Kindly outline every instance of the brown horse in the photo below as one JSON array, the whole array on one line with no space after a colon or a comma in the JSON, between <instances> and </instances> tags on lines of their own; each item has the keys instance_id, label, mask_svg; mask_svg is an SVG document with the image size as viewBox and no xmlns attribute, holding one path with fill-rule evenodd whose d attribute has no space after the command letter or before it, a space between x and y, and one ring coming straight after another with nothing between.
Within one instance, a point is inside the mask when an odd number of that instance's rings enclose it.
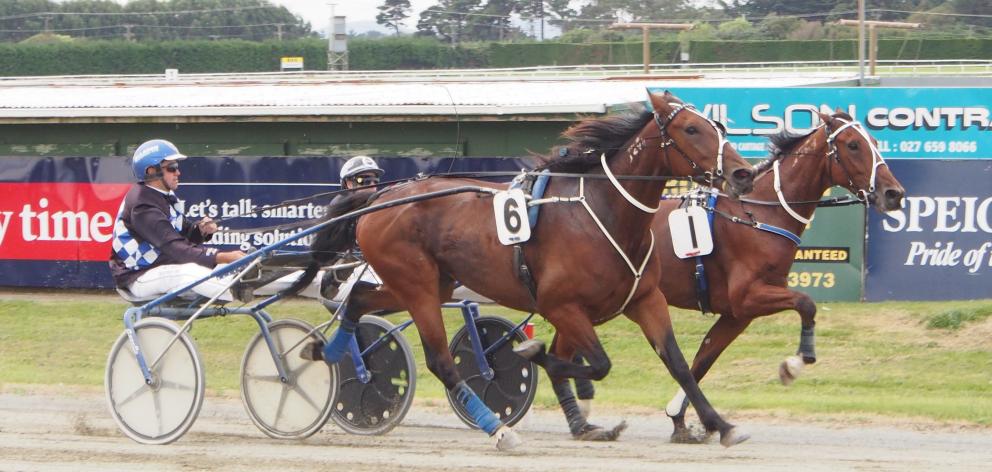
<instances>
[{"instance_id":1,"label":"brown horse","mask_svg":"<svg viewBox=\"0 0 992 472\"><path fill-rule=\"evenodd\" d=\"M536 286L533 292L520 281L512 247L500 244L496 236L493 203L490 193L463 193L390 208L360 217L356 229L358 245L385 285L380 291L356 285L344 310L340 327L319 353L328 363L339 360L361 315L382 307L383 300L391 299L411 314L423 342L428 367L473 417L482 430L495 437L500 450L516 446L521 440L492 413L459 377L448 349L440 307L441 301L449 299L457 281L504 306L541 313L590 363L586 366L544 353L542 344L519 345L554 377L601 379L610 371L610 361L592 327L610 320L622 312L637 323L674 378L684 388L708 431L719 431L726 447L748 439L715 411L698 388L675 341L665 299L658 288L660 274L651 250L654 240L650 228L666 175L723 180L735 195L749 192L754 169L729 146L717 125L669 93L649 95L654 111L580 122L563 135L571 141L560 157L549 158L546 168L553 172L573 172L577 175L552 177L544 197L560 198L542 210L541 221L523 247L523 257ZM374 204L470 185L498 190L500 185L467 179L429 178L393 187L380 195ZM623 179L627 176L657 177Z\"/></svg>"},{"instance_id":2,"label":"brown horse","mask_svg":"<svg viewBox=\"0 0 992 472\"><path fill-rule=\"evenodd\" d=\"M782 234L761 230L747 223L760 222L800 237L816 209L816 203L828 188L838 185L859 196L862 201L882 212L900 208L905 191L885 165L874 140L847 114L839 112L831 116L820 114L822 125L803 136L778 135L772 138L773 155L759 165L754 190L749 197L739 202L718 198L712 230L715 247L713 253L702 258L709 289L709 300L701 301L697 295L695 258L681 259L676 256L671 242L668 215L681 205L678 201L665 200L652 225L659 238L654 252L664 268L659 286L670 304L681 308L696 309L707 304L719 317L700 345L692 366L693 378L700 381L723 351L757 318L790 309L799 312L802 324L798 354L802 362L795 358L787 359L779 369L784 383L792 380L803 363L815 363L814 332L816 305L808 295L787 288L787 279L798 244ZM674 423L673 441L696 441L685 426L686 396L680 391L666 408ZM776 180L780 181L781 193L776 192ZM580 384L579 389L589 390L589 386ZM740 222L731 221L732 217L741 218Z\"/></svg>"}]
</instances>

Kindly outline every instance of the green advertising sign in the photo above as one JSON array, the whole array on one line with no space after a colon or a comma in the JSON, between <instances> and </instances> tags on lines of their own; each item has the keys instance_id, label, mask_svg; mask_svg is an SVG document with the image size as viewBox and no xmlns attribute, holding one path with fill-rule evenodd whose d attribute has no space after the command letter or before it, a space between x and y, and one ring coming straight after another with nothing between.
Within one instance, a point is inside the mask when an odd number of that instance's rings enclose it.
<instances>
[{"instance_id":1,"label":"green advertising sign","mask_svg":"<svg viewBox=\"0 0 992 472\"><path fill-rule=\"evenodd\" d=\"M863 253L864 218L865 208L859 204L845 207L832 207L818 209L811 224L802 236L802 243L797 251L795 260L788 277L789 288L808 294L816 301L857 301L861 300ZM831 195L846 195L846 190L836 188L831 190Z\"/></svg>"}]
</instances>

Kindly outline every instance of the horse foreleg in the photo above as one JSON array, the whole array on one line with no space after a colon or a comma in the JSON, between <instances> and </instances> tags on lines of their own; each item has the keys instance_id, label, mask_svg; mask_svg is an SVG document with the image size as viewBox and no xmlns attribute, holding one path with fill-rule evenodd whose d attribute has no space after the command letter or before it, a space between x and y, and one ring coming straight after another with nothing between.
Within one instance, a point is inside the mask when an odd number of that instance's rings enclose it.
<instances>
[{"instance_id":1,"label":"horse foreleg","mask_svg":"<svg viewBox=\"0 0 992 472\"><path fill-rule=\"evenodd\" d=\"M779 286L763 285L748 291L735 299L740 300L735 308L735 316L750 319L775 313L789 309L794 309L799 313L802 323L799 346L796 356L790 356L781 363L779 373L782 383L787 385L796 379L801 372L803 364L812 364L816 362L815 345L815 325L816 305L808 295Z\"/></svg>"},{"instance_id":2,"label":"horse foreleg","mask_svg":"<svg viewBox=\"0 0 992 472\"><path fill-rule=\"evenodd\" d=\"M544 342L537 339L530 339L514 347L515 353L543 367L550 377L602 380L611 370L611 363L596 334L593 326L586 313L575 306L567 305L544 313L544 317L556 328L556 337L566 342L589 362L588 366L571 362L572 354L564 358L546 352Z\"/></svg>"},{"instance_id":3,"label":"horse foreleg","mask_svg":"<svg viewBox=\"0 0 992 472\"><path fill-rule=\"evenodd\" d=\"M593 382L588 379L574 379L576 397L579 408L584 417L588 418L591 414L592 401L595 395L595 388ZM584 360L581 355L575 355L572 360L577 364L582 364Z\"/></svg>"},{"instance_id":4,"label":"horse foreleg","mask_svg":"<svg viewBox=\"0 0 992 472\"><path fill-rule=\"evenodd\" d=\"M599 426L591 424L587 421L587 413L583 411L573 392L568 378L553 377L549 376L552 386L566 419L573 438L580 440L595 441L611 441L616 440L627 425L623 422L609 430ZM570 358L578 364L582 362L582 357L578 355L573 356L575 350L567 343L561 341L556 331L550 350L555 356L566 359ZM576 384L582 381L591 385L591 381L587 379L576 379Z\"/></svg>"},{"instance_id":5,"label":"horse foreleg","mask_svg":"<svg viewBox=\"0 0 992 472\"><path fill-rule=\"evenodd\" d=\"M650 293L629 306L625 312L626 316L638 324L645 336L672 376L677 381L696 410L707 432L719 431L721 444L728 447L749 439L749 435L742 433L720 416L705 397L692 374L676 342L666 301L659 289L653 289Z\"/></svg>"},{"instance_id":6,"label":"horse foreleg","mask_svg":"<svg viewBox=\"0 0 992 472\"><path fill-rule=\"evenodd\" d=\"M717 359L722 353L740 334L750 323L750 319L742 321L730 315L722 315L712 327L704 338L695 356L691 372L696 382L700 382ZM674 442L692 443L699 442L687 427L685 423L685 415L688 405L688 399L681 387L666 407L666 412L673 422L674 431L672 437Z\"/></svg>"}]
</instances>

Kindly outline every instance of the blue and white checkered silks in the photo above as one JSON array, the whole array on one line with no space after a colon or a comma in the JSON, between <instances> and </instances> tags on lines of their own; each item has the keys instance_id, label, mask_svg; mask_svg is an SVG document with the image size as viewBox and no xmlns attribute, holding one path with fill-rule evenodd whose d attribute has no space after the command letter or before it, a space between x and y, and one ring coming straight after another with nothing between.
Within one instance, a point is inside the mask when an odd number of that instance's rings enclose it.
<instances>
[{"instance_id":1,"label":"blue and white checkered silks","mask_svg":"<svg viewBox=\"0 0 992 472\"><path fill-rule=\"evenodd\" d=\"M161 252L149 243L144 241L140 242L132 236L123 221L123 213L126 201L121 202L114 228L112 246L114 251L128 269L134 271L144 269L152 265L159 256ZM183 220L182 203L178 202L170 205L170 211L169 218L170 222L177 232L182 232Z\"/></svg>"}]
</instances>

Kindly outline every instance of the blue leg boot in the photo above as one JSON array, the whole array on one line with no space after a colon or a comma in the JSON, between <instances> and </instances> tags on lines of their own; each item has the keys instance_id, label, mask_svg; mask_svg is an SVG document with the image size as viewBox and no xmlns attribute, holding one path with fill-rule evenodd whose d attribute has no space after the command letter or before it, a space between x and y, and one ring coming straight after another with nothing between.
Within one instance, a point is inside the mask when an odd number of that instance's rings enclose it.
<instances>
[{"instance_id":1,"label":"blue leg boot","mask_svg":"<svg viewBox=\"0 0 992 472\"><path fill-rule=\"evenodd\" d=\"M498 450L505 451L515 448L523 443L519 435L509 427L503 424L496 416L478 397L467 385L463 380L455 386L452 393L473 419L476 425L494 439Z\"/></svg>"}]
</instances>

